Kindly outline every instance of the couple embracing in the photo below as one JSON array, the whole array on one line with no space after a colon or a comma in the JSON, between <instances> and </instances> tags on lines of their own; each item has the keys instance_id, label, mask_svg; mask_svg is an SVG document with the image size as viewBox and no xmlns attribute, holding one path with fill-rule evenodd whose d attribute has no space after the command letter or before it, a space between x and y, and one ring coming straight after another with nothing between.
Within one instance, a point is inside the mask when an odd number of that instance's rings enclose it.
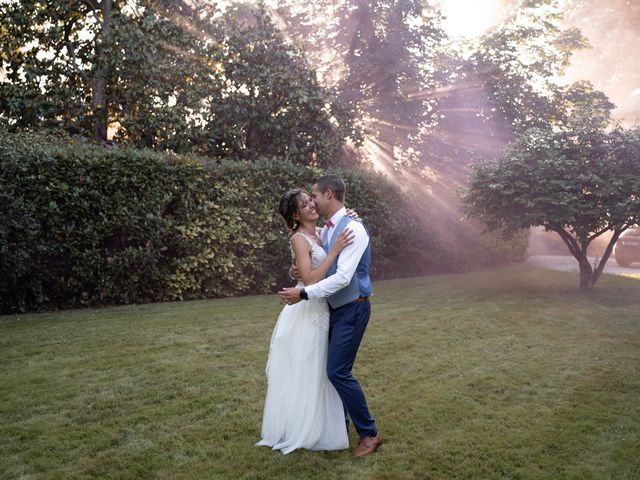
<instances>
[{"instance_id":1,"label":"couple embracing","mask_svg":"<svg viewBox=\"0 0 640 480\"><path fill-rule=\"evenodd\" d=\"M374 452L383 442L369 411L364 393L351 371L371 313L369 298L372 292L369 270L371 255L370 238L363 224L348 213L344 205L346 187L339 177L328 175L315 180L310 195L300 189L291 190L282 197L278 210L293 233L290 241L294 264L291 268L299 282L295 288L285 288L279 294L286 304L279 317L272 335L266 370L268 383L263 416L261 440L258 444L281 450L285 454L299 448L314 450L336 450L349 448L347 432L351 420L360 438L352 456L361 457ZM315 226L320 214L327 220L322 230Z\"/></svg>"}]
</instances>

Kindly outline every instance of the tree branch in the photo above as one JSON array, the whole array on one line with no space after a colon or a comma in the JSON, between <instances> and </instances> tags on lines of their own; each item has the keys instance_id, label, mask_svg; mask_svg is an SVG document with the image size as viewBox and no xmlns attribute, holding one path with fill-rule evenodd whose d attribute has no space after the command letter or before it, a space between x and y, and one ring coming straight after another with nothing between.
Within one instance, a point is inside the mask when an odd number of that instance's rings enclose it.
<instances>
[{"instance_id":1,"label":"tree branch","mask_svg":"<svg viewBox=\"0 0 640 480\"><path fill-rule=\"evenodd\" d=\"M624 232L627 228L623 228L619 229L615 229L612 237L597 267L594 272L593 279L593 283L595 284L603 270L613 250L614 246L622 232Z\"/></svg>"},{"instance_id":2,"label":"tree branch","mask_svg":"<svg viewBox=\"0 0 640 480\"><path fill-rule=\"evenodd\" d=\"M78 69L76 63L77 58L75 50L73 43L70 39L71 31L77 20L77 18L72 18L69 22L65 24L64 29L64 45L66 45L68 54L75 71L87 82L89 81L89 77L82 69ZM61 48L57 52L59 55Z\"/></svg>"},{"instance_id":3,"label":"tree branch","mask_svg":"<svg viewBox=\"0 0 640 480\"><path fill-rule=\"evenodd\" d=\"M559 234L562 239L569 249L572 255L580 262L582 257L580 256L581 250L575 239L561 226L557 225L550 225L549 228Z\"/></svg>"},{"instance_id":4,"label":"tree branch","mask_svg":"<svg viewBox=\"0 0 640 480\"><path fill-rule=\"evenodd\" d=\"M102 41L106 44L110 43L111 28L112 0L102 0L102 27L99 36L95 38L96 59L96 63L92 81L92 97L93 121L93 135L96 140L106 141L108 137L108 110L106 94L107 74L105 64L107 63L104 57L105 53L102 47Z\"/></svg>"},{"instance_id":5,"label":"tree branch","mask_svg":"<svg viewBox=\"0 0 640 480\"><path fill-rule=\"evenodd\" d=\"M601 229L601 230L596 232L589 237L588 238L588 242L590 242L597 238L601 235L610 230L611 230L611 226L607 226L606 228Z\"/></svg>"}]
</instances>

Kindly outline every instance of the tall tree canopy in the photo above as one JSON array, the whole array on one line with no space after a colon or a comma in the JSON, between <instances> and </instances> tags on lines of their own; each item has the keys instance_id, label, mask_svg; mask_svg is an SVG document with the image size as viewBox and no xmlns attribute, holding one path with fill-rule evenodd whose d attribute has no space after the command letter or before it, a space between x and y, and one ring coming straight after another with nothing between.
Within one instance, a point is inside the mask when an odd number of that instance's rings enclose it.
<instances>
[{"instance_id":1,"label":"tall tree canopy","mask_svg":"<svg viewBox=\"0 0 640 480\"><path fill-rule=\"evenodd\" d=\"M318 65L321 76L326 84L336 86L341 96L354 110L367 139L375 143L378 153L401 164L416 153L415 145L437 121L437 96L432 93L445 83L447 64L443 58L445 34L441 27L439 13L419 0L398 0L352 1L340 0L329 3L305 4L292 0L279 0L275 11L282 23L282 28L302 45L308 58Z\"/></svg>"},{"instance_id":2,"label":"tall tree canopy","mask_svg":"<svg viewBox=\"0 0 640 480\"><path fill-rule=\"evenodd\" d=\"M553 113L552 104L547 99L556 87L555 80L568 65L573 52L588 45L585 39L576 28L562 30L559 25L562 18L557 2L550 0L525 1L512 20L483 38L478 49L471 58L471 62L478 77L488 94L490 104L495 110L497 115L511 126L516 133L534 126L539 126Z\"/></svg>"},{"instance_id":3,"label":"tall tree canopy","mask_svg":"<svg viewBox=\"0 0 640 480\"><path fill-rule=\"evenodd\" d=\"M189 2L180 0L67 0L56 2L27 0L5 2L0 5L0 65L4 74L0 79L0 121L14 129L53 126L107 140L110 128L115 140L137 145L178 152L194 151L217 157L252 158L257 155L276 155L320 163L329 162L345 137L358 137L348 112L327 89L320 86L298 50L285 41L263 10L235 7L222 14L213 0L199 2L197 10Z\"/></svg>"},{"instance_id":4,"label":"tall tree canopy","mask_svg":"<svg viewBox=\"0 0 640 480\"><path fill-rule=\"evenodd\" d=\"M448 43L438 11L419 0L332 1L312 4L291 0L272 2L276 25L263 10L241 5L230 6L223 15L216 0L193 2L186 0L66 0L55 2L13 0L0 4L0 60L4 77L0 76L0 120L12 127L59 126L106 140L109 127L116 140L176 152L197 151L213 156L274 154L326 163L346 138L360 142L359 124L376 155L397 166L422 157L428 163L451 153L445 144L451 139L458 147L461 126L468 126L464 134L475 128L478 118L508 132L520 132L555 114L548 97L558 88L553 81L568 63L572 52L587 45L576 29L560 29L561 16L557 0L520 0L511 19L476 43L468 42L461 46ZM317 69L320 85L310 65Z\"/></svg>"},{"instance_id":5,"label":"tall tree canopy","mask_svg":"<svg viewBox=\"0 0 640 480\"><path fill-rule=\"evenodd\" d=\"M332 1L308 4L292 0L276 0L274 12L281 28L302 45L306 56L317 68L325 84L339 87L342 97L354 106L368 138L382 148L384 156L394 158L398 164L416 165L405 161L407 151L413 151L428 164L439 161L443 155L458 154L457 148L466 141L470 150L485 147L479 137L498 136L496 147L501 148L517 133L547 121L556 114L551 98L558 88L557 79L568 65L573 52L589 45L577 29L563 29L562 12L558 0L518 0L503 24L478 39L459 41L447 38L439 11L421 0ZM462 163L470 159L463 154Z\"/></svg>"}]
</instances>

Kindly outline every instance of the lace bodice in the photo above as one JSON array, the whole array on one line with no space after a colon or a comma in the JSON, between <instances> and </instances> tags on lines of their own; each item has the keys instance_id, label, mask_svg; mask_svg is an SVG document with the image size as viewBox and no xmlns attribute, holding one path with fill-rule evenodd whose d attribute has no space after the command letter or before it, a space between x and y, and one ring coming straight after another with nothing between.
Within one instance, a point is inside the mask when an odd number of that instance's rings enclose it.
<instances>
[{"instance_id":1,"label":"lace bodice","mask_svg":"<svg viewBox=\"0 0 640 480\"><path fill-rule=\"evenodd\" d=\"M297 232L290 238L292 239L296 236L301 236L305 238L309 244L311 248L311 263L313 269L317 268L320 264L326 257L326 253L322 247L322 246L317 244L314 240L305 234L301 232ZM292 258L294 255L293 248L291 247Z\"/></svg>"},{"instance_id":2,"label":"lace bodice","mask_svg":"<svg viewBox=\"0 0 640 480\"><path fill-rule=\"evenodd\" d=\"M284 309L303 309L302 317L306 320L319 326L324 331L328 331L330 320L328 306L325 299L321 298L312 298L307 301L300 302L292 306L287 305ZM313 269L317 268L326 257L323 247L317 244L314 239L300 232L296 232L292 237L298 235L303 236L309 244L311 249L311 263ZM300 288L305 286L302 281L298 281L297 287ZM294 256L293 248L291 247L292 256Z\"/></svg>"}]
</instances>

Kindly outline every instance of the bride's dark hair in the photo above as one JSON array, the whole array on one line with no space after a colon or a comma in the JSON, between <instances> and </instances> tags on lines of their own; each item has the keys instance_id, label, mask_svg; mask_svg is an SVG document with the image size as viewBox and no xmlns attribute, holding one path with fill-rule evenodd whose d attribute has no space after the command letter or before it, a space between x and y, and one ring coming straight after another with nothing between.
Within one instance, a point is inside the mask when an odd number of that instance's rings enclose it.
<instances>
[{"instance_id":1,"label":"bride's dark hair","mask_svg":"<svg viewBox=\"0 0 640 480\"><path fill-rule=\"evenodd\" d=\"M299 227L299 223L293 218L294 214L298 211L298 201L302 193L306 193L305 190L297 188L287 191L281 198L278 211L283 218L290 229L294 231Z\"/></svg>"}]
</instances>

